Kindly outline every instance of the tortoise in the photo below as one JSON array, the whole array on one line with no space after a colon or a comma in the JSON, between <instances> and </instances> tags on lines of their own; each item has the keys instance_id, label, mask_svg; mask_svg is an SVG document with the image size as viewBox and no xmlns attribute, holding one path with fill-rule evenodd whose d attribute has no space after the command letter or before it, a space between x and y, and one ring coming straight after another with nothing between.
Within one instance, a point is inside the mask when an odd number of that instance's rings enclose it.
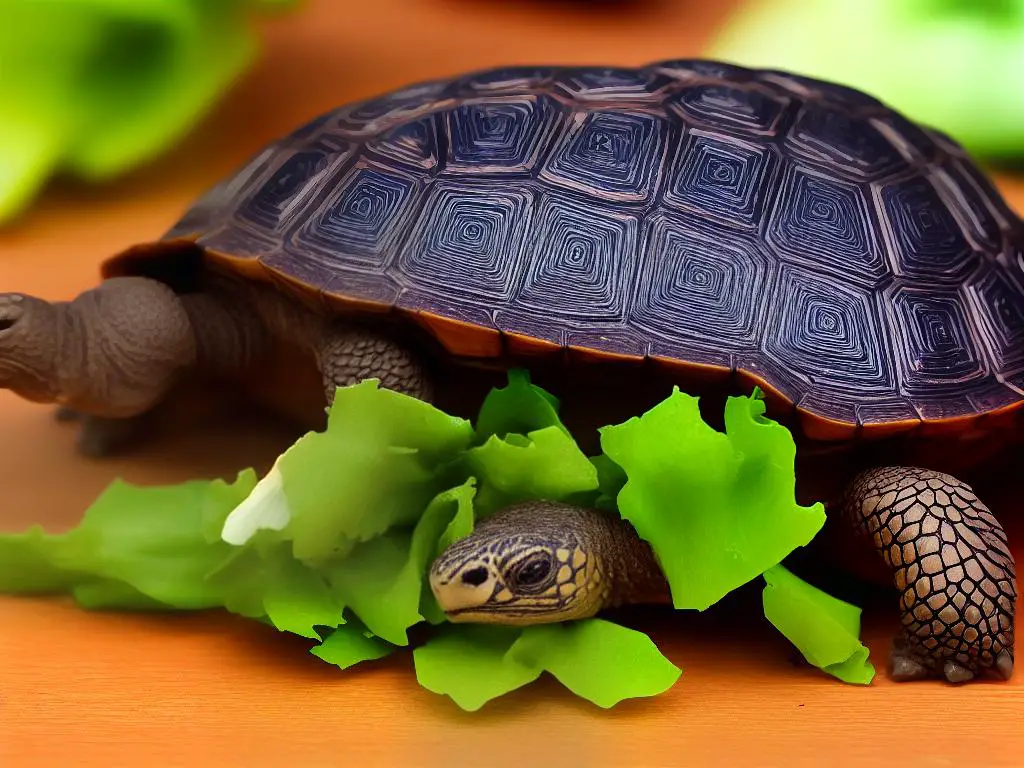
<instances>
[{"instance_id":1,"label":"tortoise","mask_svg":"<svg viewBox=\"0 0 1024 768\"><path fill-rule=\"evenodd\" d=\"M695 59L655 62L641 67L535 66L498 68L420 83L326 113L273 143L205 194L158 240L133 246L104 262L100 284L65 303L11 293L0 296L0 386L82 417L79 448L90 455L110 452L183 381L196 372L250 382L273 347L299 348L316 362L325 403L338 387L376 376L382 386L433 402L440 394L439 361L460 369L536 367L552 360L567 382L586 365L605 364L638 385L657 373L686 391L761 390L807 451L829 446L868 445L869 464L847 477L837 497L842 519L878 552L900 594L902 624L892 650L892 675L898 679L1012 676L1016 568L1001 523L964 481L925 462L908 463L910 444L952 444L961 454L1016 440L1024 389L1024 225L959 144L859 91L791 73ZM543 501L506 508L438 557L429 574L433 590L452 620L521 624L581 618L623 602L663 599L665 586L654 557L629 526L592 511ZM578 589L559 590L567 572Z\"/></svg>"}]
</instances>

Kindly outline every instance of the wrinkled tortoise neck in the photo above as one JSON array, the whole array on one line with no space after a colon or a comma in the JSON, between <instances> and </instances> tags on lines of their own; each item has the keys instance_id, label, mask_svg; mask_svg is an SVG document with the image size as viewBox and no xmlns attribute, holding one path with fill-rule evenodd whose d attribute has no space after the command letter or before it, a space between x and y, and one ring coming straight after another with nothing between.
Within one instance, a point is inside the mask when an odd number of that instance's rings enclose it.
<instances>
[{"instance_id":1,"label":"wrinkled tortoise neck","mask_svg":"<svg viewBox=\"0 0 1024 768\"><path fill-rule=\"evenodd\" d=\"M601 607L605 609L634 604L665 604L671 602L671 595L667 581L654 553L648 543L641 539L629 522L595 511L589 523L604 530L595 531L594 539L600 542L598 559L610 589Z\"/></svg>"}]
</instances>

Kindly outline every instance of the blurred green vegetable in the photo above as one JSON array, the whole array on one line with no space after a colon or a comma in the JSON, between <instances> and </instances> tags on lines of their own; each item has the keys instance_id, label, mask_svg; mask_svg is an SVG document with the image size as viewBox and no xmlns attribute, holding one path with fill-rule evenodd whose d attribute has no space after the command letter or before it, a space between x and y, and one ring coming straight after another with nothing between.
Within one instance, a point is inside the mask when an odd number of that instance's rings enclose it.
<instances>
[{"instance_id":1,"label":"blurred green vegetable","mask_svg":"<svg viewBox=\"0 0 1024 768\"><path fill-rule=\"evenodd\" d=\"M773 0L748 0L726 23L705 55L746 65L781 69L836 82L863 90L914 119L949 134L978 156L993 158L1024 157L1024 0Z\"/></svg>"},{"instance_id":2,"label":"blurred green vegetable","mask_svg":"<svg viewBox=\"0 0 1024 768\"><path fill-rule=\"evenodd\" d=\"M281 9L293 5L295 0L0 0L0 224L23 212L53 173L67 172L92 183L109 179L157 156L180 139L202 117L255 58L258 44L248 18L260 10Z\"/></svg>"}]
</instances>

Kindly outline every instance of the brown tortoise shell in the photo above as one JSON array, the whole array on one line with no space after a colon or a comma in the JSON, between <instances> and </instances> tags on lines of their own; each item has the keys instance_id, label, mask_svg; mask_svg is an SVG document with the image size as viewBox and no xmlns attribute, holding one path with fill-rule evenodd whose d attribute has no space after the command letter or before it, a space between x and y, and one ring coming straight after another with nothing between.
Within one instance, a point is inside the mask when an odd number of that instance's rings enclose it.
<instances>
[{"instance_id":1,"label":"brown tortoise shell","mask_svg":"<svg viewBox=\"0 0 1024 768\"><path fill-rule=\"evenodd\" d=\"M139 271L140 259L198 242L211 266L274 282L330 311L398 311L422 324L454 355L476 358L564 350L587 357L653 360L690 376L739 378L794 406L808 436L829 439L927 426L943 430L1016 411L1024 393L1024 224L954 141L907 119L864 93L796 75L686 59L633 68L553 67L498 69L420 84L327 113L270 146L200 199L158 245L134 248L105 265L106 276Z\"/></svg>"}]
</instances>

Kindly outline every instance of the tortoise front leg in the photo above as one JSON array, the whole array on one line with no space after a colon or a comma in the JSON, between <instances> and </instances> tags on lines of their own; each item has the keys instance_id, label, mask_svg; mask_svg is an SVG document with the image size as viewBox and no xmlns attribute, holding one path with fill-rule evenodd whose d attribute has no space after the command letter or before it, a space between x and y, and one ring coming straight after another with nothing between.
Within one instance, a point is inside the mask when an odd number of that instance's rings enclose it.
<instances>
[{"instance_id":1,"label":"tortoise front leg","mask_svg":"<svg viewBox=\"0 0 1024 768\"><path fill-rule=\"evenodd\" d=\"M378 378L381 386L431 403L434 393L433 382L420 357L407 346L395 339L389 334L354 325L336 323L326 328L316 349L317 360L322 375L328 404L332 403L336 388L355 384L369 378Z\"/></svg>"},{"instance_id":2,"label":"tortoise front leg","mask_svg":"<svg viewBox=\"0 0 1024 768\"><path fill-rule=\"evenodd\" d=\"M124 418L107 418L79 412L66 406L58 406L55 412L55 417L58 422L77 422L79 427L76 450L80 455L90 458L104 458L121 452L135 443L145 432L151 416L151 412Z\"/></svg>"},{"instance_id":3,"label":"tortoise front leg","mask_svg":"<svg viewBox=\"0 0 1024 768\"><path fill-rule=\"evenodd\" d=\"M966 682L985 670L993 670L1008 680L1012 674L1014 645L1015 564L1002 525L966 484L947 474L919 468L887 467L870 470L856 477L845 494L844 513L862 535L867 536L892 571L895 585L901 594L902 629L893 646L893 677L900 681L943 675L951 682Z\"/></svg>"}]
</instances>

